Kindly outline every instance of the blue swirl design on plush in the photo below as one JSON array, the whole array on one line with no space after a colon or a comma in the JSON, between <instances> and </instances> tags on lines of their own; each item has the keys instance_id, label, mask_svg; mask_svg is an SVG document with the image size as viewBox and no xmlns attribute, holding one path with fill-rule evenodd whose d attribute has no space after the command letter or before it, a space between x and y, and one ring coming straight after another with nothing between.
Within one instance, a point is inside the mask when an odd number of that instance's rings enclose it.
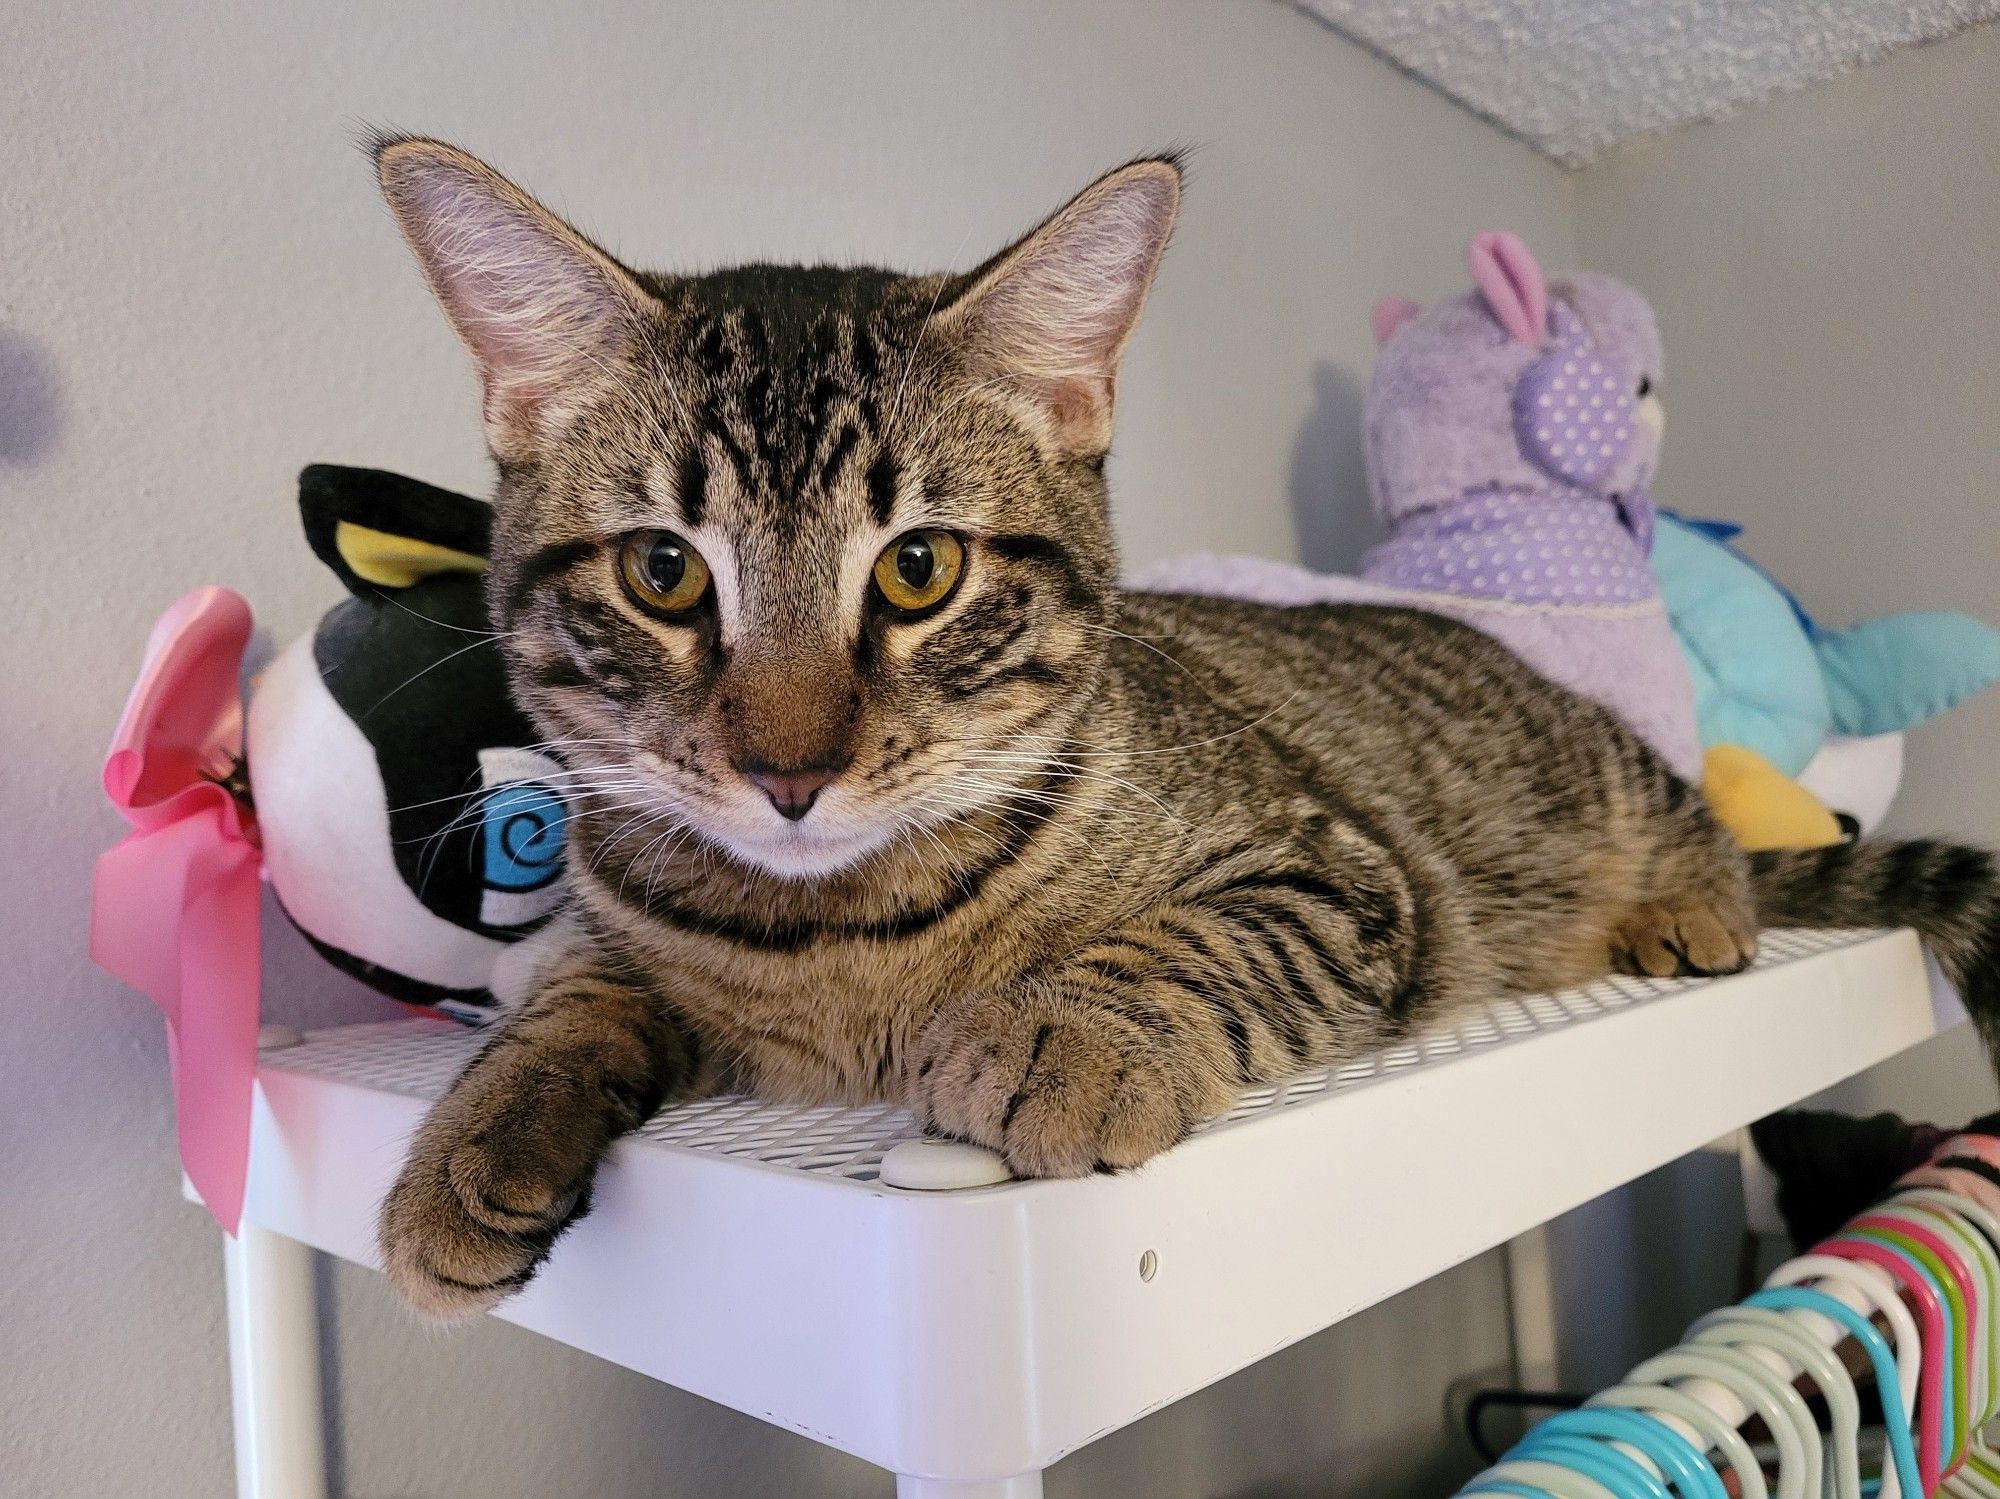
<instances>
[{"instance_id":1,"label":"blue swirl design on plush","mask_svg":"<svg viewBox=\"0 0 2000 1499\"><path fill-rule=\"evenodd\" d=\"M552 789L538 782L514 782L494 789L483 798L481 813L484 882L488 888L513 892L526 892L545 888L561 876L565 861L567 809L562 799Z\"/></svg>"}]
</instances>

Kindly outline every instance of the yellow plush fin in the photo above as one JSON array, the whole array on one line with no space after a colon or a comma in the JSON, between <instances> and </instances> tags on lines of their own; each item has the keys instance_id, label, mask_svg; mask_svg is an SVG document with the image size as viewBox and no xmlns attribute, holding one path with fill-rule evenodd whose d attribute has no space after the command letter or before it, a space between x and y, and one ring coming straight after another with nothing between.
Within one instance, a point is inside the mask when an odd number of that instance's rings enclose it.
<instances>
[{"instance_id":1,"label":"yellow plush fin","mask_svg":"<svg viewBox=\"0 0 2000 1499\"><path fill-rule=\"evenodd\" d=\"M337 523L335 541L340 557L355 575L365 581L386 588L406 588L423 579L446 573L483 574L489 566L486 558L414 538L396 535L343 520Z\"/></svg>"},{"instance_id":2,"label":"yellow plush fin","mask_svg":"<svg viewBox=\"0 0 2000 1499\"><path fill-rule=\"evenodd\" d=\"M1725 744L1713 747L1705 755L1703 793L1720 820L1746 850L1823 847L1841 842L1843 835L1837 820L1815 797L1757 753L1745 747Z\"/></svg>"}]
</instances>

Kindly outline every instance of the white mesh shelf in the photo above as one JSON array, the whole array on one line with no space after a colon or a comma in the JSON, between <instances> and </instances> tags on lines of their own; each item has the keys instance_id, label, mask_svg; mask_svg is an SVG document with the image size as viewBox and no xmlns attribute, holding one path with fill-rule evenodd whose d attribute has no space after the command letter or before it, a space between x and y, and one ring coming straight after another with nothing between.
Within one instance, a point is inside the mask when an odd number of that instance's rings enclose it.
<instances>
[{"instance_id":1,"label":"white mesh shelf","mask_svg":"<svg viewBox=\"0 0 2000 1499\"><path fill-rule=\"evenodd\" d=\"M786 1107L735 1096L667 1107L639 1131L639 1138L659 1145L862 1183L875 1182L883 1155L896 1144L922 1137L912 1117L897 1108ZM1230 1113L1206 1127L1210 1131L1248 1124L1275 1110L1293 1108L1420 1068L1440 1066L1482 1049L1514 1044L1641 1005L1668 1001L1701 981L1616 978L1563 994L1500 999L1418 1040L1335 1069L1316 1070L1279 1084L1249 1090ZM483 1032L440 1021L416 1019L315 1032L308 1046L270 1056L267 1069L343 1082L429 1101L436 1099L485 1042ZM1873 939L1878 933L1853 930L1767 932L1756 968L1766 970Z\"/></svg>"},{"instance_id":2,"label":"white mesh shelf","mask_svg":"<svg viewBox=\"0 0 2000 1499\"><path fill-rule=\"evenodd\" d=\"M1232 1112L1148 1167L1125 1175L917 1194L880 1181L883 1153L919 1133L898 1109L788 1108L730 1097L668 1108L616 1148L600 1177L593 1213L565 1237L538 1279L501 1316L913 1476L994 1485L964 1494L1033 1494L998 1481L1038 1471L1067 1451L1732 1130L1906 1048L1962 1016L1909 933L1771 932L1752 971L1716 982L1611 980L1569 993L1496 1001L1443 1029L1372 1058L1251 1091ZM320 1032L263 1060L245 1218L269 1231L371 1264L373 1214L423 1111L481 1045L480 1034L422 1019Z\"/></svg>"}]
</instances>

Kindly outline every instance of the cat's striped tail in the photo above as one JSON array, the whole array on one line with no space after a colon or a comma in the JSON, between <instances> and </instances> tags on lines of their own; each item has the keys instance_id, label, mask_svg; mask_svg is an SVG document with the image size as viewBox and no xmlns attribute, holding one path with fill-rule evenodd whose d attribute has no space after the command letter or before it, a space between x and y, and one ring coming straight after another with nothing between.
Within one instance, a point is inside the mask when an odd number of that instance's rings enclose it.
<instances>
[{"instance_id":1,"label":"cat's striped tail","mask_svg":"<svg viewBox=\"0 0 2000 1499\"><path fill-rule=\"evenodd\" d=\"M1992 853L1971 847L1930 840L1857 842L1810 850L1761 852L1751 855L1752 881L1760 919L1767 926L1910 926L1918 932L1953 981L1991 1056L2000 1062L2000 865Z\"/></svg>"}]
</instances>

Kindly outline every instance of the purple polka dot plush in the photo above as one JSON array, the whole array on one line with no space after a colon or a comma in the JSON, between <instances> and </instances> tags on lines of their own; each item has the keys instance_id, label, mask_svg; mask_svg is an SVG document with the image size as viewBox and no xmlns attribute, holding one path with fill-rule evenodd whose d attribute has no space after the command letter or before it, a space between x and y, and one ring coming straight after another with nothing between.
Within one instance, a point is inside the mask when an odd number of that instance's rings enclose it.
<instances>
[{"instance_id":1,"label":"purple polka dot plush","mask_svg":"<svg viewBox=\"0 0 2000 1499\"><path fill-rule=\"evenodd\" d=\"M1702 777L1692 683L1648 560L1655 528L1648 490L1659 452L1661 345L1651 309L1634 290L1607 276L1585 273L1551 284L1516 235L1493 230L1473 236L1466 255L1475 291L1423 308L1401 297L1378 302L1372 320L1380 350L1363 405L1363 443L1372 498L1391 535L1366 555L1360 578L1321 574L1266 559L1194 557L1157 565L1139 578L1143 587L1221 593L1283 604L1346 601L1422 608L1452 616L1500 639L1547 676L1619 714L1687 780Z\"/></svg>"},{"instance_id":2,"label":"purple polka dot plush","mask_svg":"<svg viewBox=\"0 0 2000 1499\"><path fill-rule=\"evenodd\" d=\"M1379 303L1372 320L1381 349L1364 404L1364 442L1373 499L1393 534L1364 558L1362 577L1489 628L1548 673L1611 705L1654 740L1685 773L1696 766L1691 689L1649 563L1654 511L1647 491L1659 458L1661 346L1651 309L1638 293L1609 277L1588 273L1550 284L1518 236L1493 230L1473 236L1466 255L1476 290L1425 309L1401 298Z\"/></svg>"}]
</instances>

